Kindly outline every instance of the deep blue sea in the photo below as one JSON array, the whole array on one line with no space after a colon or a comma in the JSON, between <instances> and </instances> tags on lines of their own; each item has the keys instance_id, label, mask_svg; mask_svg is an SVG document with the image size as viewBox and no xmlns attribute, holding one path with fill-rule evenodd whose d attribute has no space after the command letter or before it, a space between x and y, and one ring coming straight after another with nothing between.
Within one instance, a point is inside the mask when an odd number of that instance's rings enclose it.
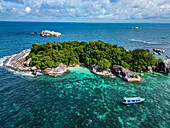
<instances>
[{"instance_id":1,"label":"deep blue sea","mask_svg":"<svg viewBox=\"0 0 170 128\"><path fill-rule=\"evenodd\" d=\"M115 78L116 79L94 75L90 70L85 67L69 68L70 72L56 78L44 75L43 75L34 78L26 75L29 74L10 70L2 67L2 61L7 56L19 53L23 50L31 48L33 43L38 43L43 44L48 41L53 42L53 41L60 42L73 40L88 41L92 41L101 40L105 42L125 47L127 50L139 48L149 49L158 48L164 50L170 56L170 24L158 24L140 23L136 24L124 23L75 23L31 22L0 22L0 124L1 128L19 127L20 128L39 128L43 127L48 128L81 128L85 127L90 128L117 128L122 127L129 128L166 128L170 127L170 74L164 74L158 73L154 74L150 73L146 73L141 82L137 82L129 83L117 77ZM129 97L134 96L138 96L146 98L145 102L139 104L127 105L122 105L120 102L124 96ZM33 32L40 32L43 30L47 30L59 32L64 35L60 37L43 37L33 34ZM139 29L127 29L132 26L135 27L139 27ZM165 55L157 56L165 60L166 59Z\"/></svg>"}]
</instances>

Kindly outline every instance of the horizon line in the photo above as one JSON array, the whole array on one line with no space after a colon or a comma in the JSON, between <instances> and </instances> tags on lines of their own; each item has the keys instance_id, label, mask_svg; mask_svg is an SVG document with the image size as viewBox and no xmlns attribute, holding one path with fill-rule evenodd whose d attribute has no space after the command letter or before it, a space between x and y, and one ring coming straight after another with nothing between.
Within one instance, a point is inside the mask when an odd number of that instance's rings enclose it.
<instances>
[{"instance_id":1,"label":"horizon line","mask_svg":"<svg viewBox=\"0 0 170 128\"><path fill-rule=\"evenodd\" d=\"M28 21L30 20L26 21L18 20L19 21L15 20L3 20L5 21L0 21L1 22L47 22L51 23L49 22L54 23L121 23L119 24L124 23L131 23L142 24L140 23L144 24L148 24L146 23L151 24L170 24L170 21L169 23L167 22L90 22L76 21Z\"/></svg>"}]
</instances>

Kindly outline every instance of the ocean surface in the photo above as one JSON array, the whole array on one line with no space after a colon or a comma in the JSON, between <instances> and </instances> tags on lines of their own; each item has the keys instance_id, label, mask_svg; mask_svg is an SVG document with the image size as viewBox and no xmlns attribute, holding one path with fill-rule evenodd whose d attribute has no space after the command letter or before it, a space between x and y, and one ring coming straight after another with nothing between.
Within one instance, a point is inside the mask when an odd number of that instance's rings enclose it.
<instances>
[{"instance_id":1,"label":"ocean surface","mask_svg":"<svg viewBox=\"0 0 170 128\"><path fill-rule=\"evenodd\" d=\"M81 128L85 127L90 128L117 128L122 127L129 128L166 128L170 127L170 74L166 74L158 73L154 74L150 73L146 73L141 82L127 82L117 77L114 79L93 74L90 70L85 67L81 67L69 68L69 72L61 76L56 78L44 75L33 77L28 73L10 70L2 67L2 62L8 56L19 53L23 50L31 48L33 43L38 43L43 44L48 41L53 42L53 41L60 42L73 40L88 41L92 41L101 40L105 42L122 46L129 50L131 49L142 48L147 49L160 48L170 55L170 24L143 24L105 23L73 23L21 22L0 22L0 127L3 128L17 127L22 128L39 128L43 127L48 128ZM145 102L139 104L125 105L121 105L121 99L126 96L127 97L138 96L146 98ZM64 35L60 37L43 37L33 34L33 32L40 32L43 30L49 30L59 32ZM165 60L166 58L164 54L160 56L155 55ZM135 27L139 27L139 29L127 29L132 26Z\"/></svg>"}]
</instances>

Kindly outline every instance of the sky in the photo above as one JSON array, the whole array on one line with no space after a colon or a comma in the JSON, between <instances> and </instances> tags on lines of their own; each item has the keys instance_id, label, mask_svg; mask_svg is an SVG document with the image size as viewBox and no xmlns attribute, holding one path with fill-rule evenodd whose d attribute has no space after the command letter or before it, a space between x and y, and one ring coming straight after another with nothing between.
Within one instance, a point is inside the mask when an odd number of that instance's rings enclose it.
<instances>
[{"instance_id":1,"label":"sky","mask_svg":"<svg viewBox=\"0 0 170 128\"><path fill-rule=\"evenodd\" d=\"M170 0L0 0L0 21L33 21L66 22L101 22L132 23L170 23Z\"/></svg>"}]
</instances>

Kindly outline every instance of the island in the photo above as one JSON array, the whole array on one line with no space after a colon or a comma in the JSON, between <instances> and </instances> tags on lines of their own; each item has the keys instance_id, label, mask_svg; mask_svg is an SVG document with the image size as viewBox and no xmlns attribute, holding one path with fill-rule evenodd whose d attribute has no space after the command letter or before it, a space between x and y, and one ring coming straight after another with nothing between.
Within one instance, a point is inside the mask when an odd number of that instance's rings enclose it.
<instances>
[{"instance_id":1,"label":"island","mask_svg":"<svg viewBox=\"0 0 170 128\"><path fill-rule=\"evenodd\" d=\"M139 29L139 27L128 27L128 29Z\"/></svg>"},{"instance_id":2,"label":"island","mask_svg":"<svg viewBox=\"0 0 170 128\"><path fill-rule=\"evenodd\" d=\"M45 30L46 31L41 31L40 36L54 36L59 37L57 36L62 36L62 34L58 32L51 31Z\"/></svg>"},{"instance_id":3,"label":"island","mask_svg":"<svg viewBox=\"0 0 170 128\"><path fill-rule=\"evenodd\" d=\"M50 43L49 41L45 44L37 44L33 43L31 49L25 50L18 54L14 55L10 57L4 62L4 66L10 68L17 70L24 71L31 71L35 76L37 72L42 72L49 75L53 76L57 76L62 74L68 71L68 67L78 65L84 65L90 68L92 72L98 75L108 76L109 77L114 78L116 75L123 79L131 82L134 81L140 81L141 77L134 72L138 72L145 71L152 72L152 70L165 73L169 73L170 60L166 60L166 65L163 60L157 58L147 49L141 49L127 50L121 46L113 45L99 40L97 41L89 41L89 43L82 41L66 41L62 43L60 42L56 42Z\"/></svg>"}]
</instances>

